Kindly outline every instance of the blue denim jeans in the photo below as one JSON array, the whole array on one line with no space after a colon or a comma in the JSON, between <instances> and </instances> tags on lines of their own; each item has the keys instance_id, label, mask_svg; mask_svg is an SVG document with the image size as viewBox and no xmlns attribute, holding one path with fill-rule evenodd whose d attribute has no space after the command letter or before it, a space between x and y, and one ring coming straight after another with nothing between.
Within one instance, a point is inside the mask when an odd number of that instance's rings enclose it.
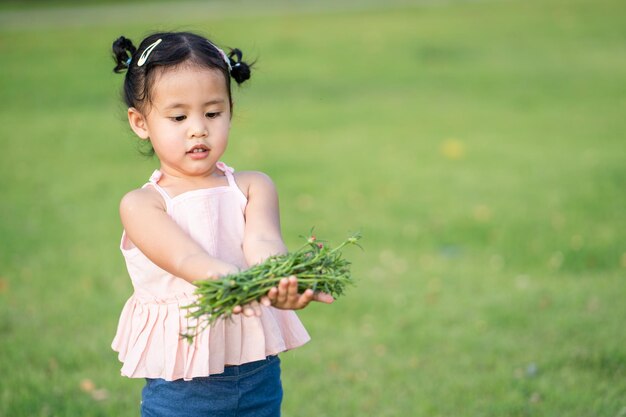
<instances>
[{"instance_id":1,"label":"blue denim jeans","mask_svg":"<svg viewBox=\"0 0 626 417\"><path fill-rule=\"evenodd\" d=\"M241 417L279 417L283 393L280 377L280 359L276 356L269 356L264 360L252 362L237 366L226 366L224 373L197 378L187 381L182 380L168 381L161 379L148 379L142 392L141 417L194 417L198 416Z\"/></svg>"}]
</instances>

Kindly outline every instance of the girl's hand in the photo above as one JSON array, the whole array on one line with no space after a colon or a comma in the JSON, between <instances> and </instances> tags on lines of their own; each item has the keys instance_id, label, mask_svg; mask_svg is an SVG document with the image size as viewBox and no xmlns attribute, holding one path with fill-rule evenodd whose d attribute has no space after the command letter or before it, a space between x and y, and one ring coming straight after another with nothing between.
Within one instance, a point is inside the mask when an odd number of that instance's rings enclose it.
<instances>
[{"instance_id":1,"label":"girl's hand","mask_svg":"<svg viewBox=\"0 0 626 417\"><path fill-rule=\"evenodd\" d=\"M262 298L261 303L266 306L270 305L279 309L294 310L303 309L312 301L322 302L328 304L332 303L334 299L331 295L321 292L315 292L308 288L303 294L298 294L298 284L296 275L291 277L281 279L277 287L272 288L268 293L267 296Z\"/></svg>"},{"instance_id":2,"label":"girl's hand","mask_svg":"<svg viewBox=\"0 0 626 417\"><path fill-rule=\"evenodd\" d=\"M233 310L233 314L243 314L247 317L258 317L262 315L261 305L268 307L272 306L279 309L290 310L296 310L306 308L311 301L323 302L321 303L331 304L335 300L331 295L321 292L315 292L309 288L302 294L298 294L298 286L297 277L291 276L292 277L280 279L278 286L271 289L266 296L262 298L260 302L254 301L243 306L236 306Z\"/></svg>"},{"instance_id":3,"label":"girl's hand","mask_svg":"<svg viewBox=\"0 0 626 417\"><path fill-rule=\"evenodd\" d=\"M253 301L249 303L242 306L239 305L234 307L232 313L235 314L242 314L247 317L254 317L252 316L260 317L262 313L261 307L259 301ZM232 267L237 270L227 272L224 276L232 273L236 273L240 272L240 269L234 266Z\"/></svg>"},{"instance_id":4,"label":"girl's hand","mask_svg":"<svg viewBox=\"0 0 626 417\"><path fill-rule=\"evenodd\" d=\"M238 306L234 307L232 313L235 314L242 314L247 317L254 317L252 316L260 317L262 313L261 306L258 301L254 301L250 303L243 306Z\"/></svg>"}]
</instances>

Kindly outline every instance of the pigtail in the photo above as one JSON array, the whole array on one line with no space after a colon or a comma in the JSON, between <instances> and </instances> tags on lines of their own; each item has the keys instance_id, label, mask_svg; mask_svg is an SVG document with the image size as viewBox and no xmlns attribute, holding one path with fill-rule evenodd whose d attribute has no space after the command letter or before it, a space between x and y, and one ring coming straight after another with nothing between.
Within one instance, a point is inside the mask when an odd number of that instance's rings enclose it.
<instances>
[{"instance_id":1,"label":"pigtail","mask_svg":"<svg viewBox=\"0 0 626 417\"><path fill-rule=\"evenodd\" d=\"M115 68L112 70L116 73L120 73L125 70L129 68L132 58L136 51L136 48L133 44L131 40L124 37L125 36L121 36L113 42L112 46L113 58L116 64Z\"/></svg>"},{"instance_id":2,"label":"pigtail","mask_svg":"<svg viewBox=\"0 0 626 417\"><path fill-rule=\"evenodd\" d=\"M249 64L243 61L242 60L242 51L236 48L231 50L228 56L231 66L231 77L239 84L240 84L249 79L251 75L251 68L253 64Z\"/></svg>"}]
</instances>

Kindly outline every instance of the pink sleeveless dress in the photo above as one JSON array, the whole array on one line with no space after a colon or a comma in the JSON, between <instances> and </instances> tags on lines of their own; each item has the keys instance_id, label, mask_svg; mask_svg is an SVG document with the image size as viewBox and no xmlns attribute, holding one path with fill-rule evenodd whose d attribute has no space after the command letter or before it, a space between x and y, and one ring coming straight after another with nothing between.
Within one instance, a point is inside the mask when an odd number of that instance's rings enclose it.
<instances>
[{"instance_id":1,"label":"pink sleeveless dress","mask_svg":"<svg viewBox=\"0 0 626 417\"><path fill-rule=\"evenodd\" d=\"M262 306L262 314L259 318L233 314L232 319L220 320L197 335L192 343L180 337L190 322L183 307L193 300L194 285L165 271L154 264L136 247L130 248L125 233L122 234L121 248L134 289L133 294L123 308L112 347L122 362L121 375L135 378L162 378L169 381L179 379L189 380L223 372L225 365L237 365L262 359L305 344L310 338L294 311L276 309ZM186 192L172 198L157 184L162 174L157 170L143 187L152 187L161 194L166 204L168 215L211 255L242 268L247 267L242 248L245 223L244 212L247 202L246 197L235 183L231 168L220 162L216 166L225 173L229 185Z\"/></svg>"}]
</instances>

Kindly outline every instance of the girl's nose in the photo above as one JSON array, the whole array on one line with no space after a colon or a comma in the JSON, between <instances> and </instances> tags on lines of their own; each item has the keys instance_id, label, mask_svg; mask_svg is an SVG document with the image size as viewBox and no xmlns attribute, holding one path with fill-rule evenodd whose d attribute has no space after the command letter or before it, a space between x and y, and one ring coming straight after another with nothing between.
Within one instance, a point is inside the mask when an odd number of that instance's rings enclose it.
<instances>
[{"instance_id":1,"label":"girl's nose","mask_svg":"<svg viewBox=\"0 0 626 417\"><path fill-rule=\"evenodd\" d=\"M193 128L190 133L189 137L192 138L200 138L207 137L208 135L208 131L209 130L204 127L199 127L197 128Z\"/></svg>"},{"instance_id":2,"label":"girl's nose","mask_svg":"<svg viewBox=\"0 0 626 417\"><path fill-rule=\"evenodd\" d=\"M189 137L192 138L204 137L208 136L208 128L204 122L203 120L198 120L193 122L191 126L189 128Z\"/></svg>"}]
</instances>

